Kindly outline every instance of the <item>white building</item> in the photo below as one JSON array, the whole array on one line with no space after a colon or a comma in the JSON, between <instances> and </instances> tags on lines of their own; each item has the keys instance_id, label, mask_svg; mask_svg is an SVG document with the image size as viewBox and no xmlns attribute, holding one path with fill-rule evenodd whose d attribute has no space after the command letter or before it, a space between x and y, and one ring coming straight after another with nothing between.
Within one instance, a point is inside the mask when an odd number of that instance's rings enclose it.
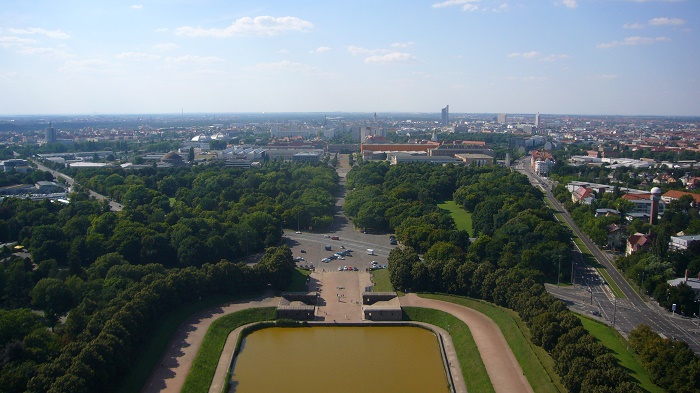
<instances>
[{"instance_id":1,"label":"white building","mask_svg":"<svg viewBox=\"0 0 700 393\"><path fill-rule=\"evenodd\" d=\"M700 235L687 235L683 236L670 236L669 249L672 250L686 250L691 242L696 241L700 241Z\"/></svg>"}]
</instances>

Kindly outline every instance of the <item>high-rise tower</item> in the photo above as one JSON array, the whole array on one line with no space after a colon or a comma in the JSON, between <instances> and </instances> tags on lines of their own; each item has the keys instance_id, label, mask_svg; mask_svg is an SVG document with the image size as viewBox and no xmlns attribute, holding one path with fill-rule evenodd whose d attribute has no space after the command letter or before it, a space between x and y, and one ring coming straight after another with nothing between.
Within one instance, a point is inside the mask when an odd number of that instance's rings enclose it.
<instances>
[{"instance_id":1,"label":"high-rise tower","mask_svg":"<svg viewBox=\"0 0 700 393\"><path fill-rule=\"evenodd\" d=\"M45 137L46 143L55 143L56 141L56 132L54 128L52 126L50 122L48 126L45 130Z\"/></svg>"},{"instance_id":2,"label":"high-rise tower","mask_svg":"<svg viewBox=\"0 0 700 393\"><path fill-rule=\"evenodd\" d=\"M540 127L540 115L538 112L535 117L534 124L535 127L538 128Z\"/></svg>"},{"instance_id":3,"label":"high-rise tower","mask_svg":"<svg viewBox=\"0 0 700 393\"><path fill-rule=\"evenodd\" d=\"M448 105L444 108L442 108L441 113L441 123L444 127L445 126L449 124L449 105Z\"/></svg>"},{"instance_id":4,"label":"high-rise tower","mask_svg":"<svg viewBox=\"0 0 700 393\"><path fill-rule=\"evenodd\" d=\"M653 225L657 224L659 209L659 202L661 198L661 189L657 187L653 187L651 191L651 201L650 224Z\"/></svg>"}]
</instances>

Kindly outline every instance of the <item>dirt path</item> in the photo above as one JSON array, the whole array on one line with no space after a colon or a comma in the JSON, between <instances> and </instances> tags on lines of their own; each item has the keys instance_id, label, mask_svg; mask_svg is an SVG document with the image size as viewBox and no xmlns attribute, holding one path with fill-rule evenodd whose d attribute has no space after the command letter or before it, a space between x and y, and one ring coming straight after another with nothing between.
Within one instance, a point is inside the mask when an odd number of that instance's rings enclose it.
<instances>
[{"instance_id":1,"label":"dirt path","mask_svg":"<svg viewBox=\"0 0 700 393\"><path fill-rule=\"evenodd\" d=\"M266 297L227 304L223 306L211 309L194 316L182 324L177 330L160 361L160 365L155 369L142 391L143 393L166 392L180 392L185 380L208 329L215 320L225 315L249 308L277 306L279 302L279 297Z\"/></svg>"},{"instance_id":2,"label":"dirt path","mask_svg":"<svg viewBox=\"0 0 700 393\"><path fill-rule=\"evenodd\" d=\"M408 294L400 299L401 306L407 306L431 308L450 313L467 324L475 341L486 369L494 388L497 393L533 392L532 388L524 375L520 366L514 356L500 329L490 318L475 310L455 304L431 299L421 298L414 294Z\"/></svg>"}]
</instances>

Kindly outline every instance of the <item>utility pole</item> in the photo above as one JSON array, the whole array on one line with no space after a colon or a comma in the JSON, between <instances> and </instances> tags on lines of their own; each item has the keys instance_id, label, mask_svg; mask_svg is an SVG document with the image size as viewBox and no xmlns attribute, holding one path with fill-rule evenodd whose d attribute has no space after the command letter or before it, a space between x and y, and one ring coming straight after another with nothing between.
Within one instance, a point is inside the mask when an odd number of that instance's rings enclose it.
<instances>
[{"instance_id":1,"label":"utility pole","mask_svg":"<svg viewBox=\"0 0 700 393\"><path fill-rule=\"evenodd\" d=\"M560 284L561 270L561 255L558 259L558 271L557 282L558 286Z\"/></svg>"},{"instance_id":2,"label":"utility pole","mask_svg":"<svg viewBox=\"0 0 700 393\"><path fill-rule=\"evenodd\" d=\"M575 263L573 259L571 261L572 266L571 267L571 282L573 286L575 283L575 276L574 271Z\"/></svg>"}]
</instances>

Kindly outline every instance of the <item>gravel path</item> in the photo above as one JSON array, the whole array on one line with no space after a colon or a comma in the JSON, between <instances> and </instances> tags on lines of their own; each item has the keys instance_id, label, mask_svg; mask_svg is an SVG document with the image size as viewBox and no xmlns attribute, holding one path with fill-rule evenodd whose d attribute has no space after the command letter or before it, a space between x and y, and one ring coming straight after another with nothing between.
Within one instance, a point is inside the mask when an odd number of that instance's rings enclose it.
<instances>
[{"instance_id":1,"label":"gravel path","mask_svg":"<svg viewBox=\"0 0 700 393\"><path fill-rule=\"evenodd\" d=\"M277 306L281 298L275 297L266 297L232 303L208 310L194 316L182 324L178 329L160 360L160 365L155 369L141 392L147 393L162 392L180 392L205 335L213 321L225 315L249 308Z\"/></svg>"},{"instance_id":2,"label":"gravel path","mask_svg":"<svg viewBox=\"0 0 700 393\"><path fill-rule=\"evenodd\" d=\"M490 318L475 310L452 303L429 299L421 298L414 294L408 294L400 299L401 306L408 306L430 308L448 312L467 324L475 341L486 369L494 388L497 393L533 392L532 388L524 375L520 366L514 356L500 329Z\"/></svg>"}]
</instances>

